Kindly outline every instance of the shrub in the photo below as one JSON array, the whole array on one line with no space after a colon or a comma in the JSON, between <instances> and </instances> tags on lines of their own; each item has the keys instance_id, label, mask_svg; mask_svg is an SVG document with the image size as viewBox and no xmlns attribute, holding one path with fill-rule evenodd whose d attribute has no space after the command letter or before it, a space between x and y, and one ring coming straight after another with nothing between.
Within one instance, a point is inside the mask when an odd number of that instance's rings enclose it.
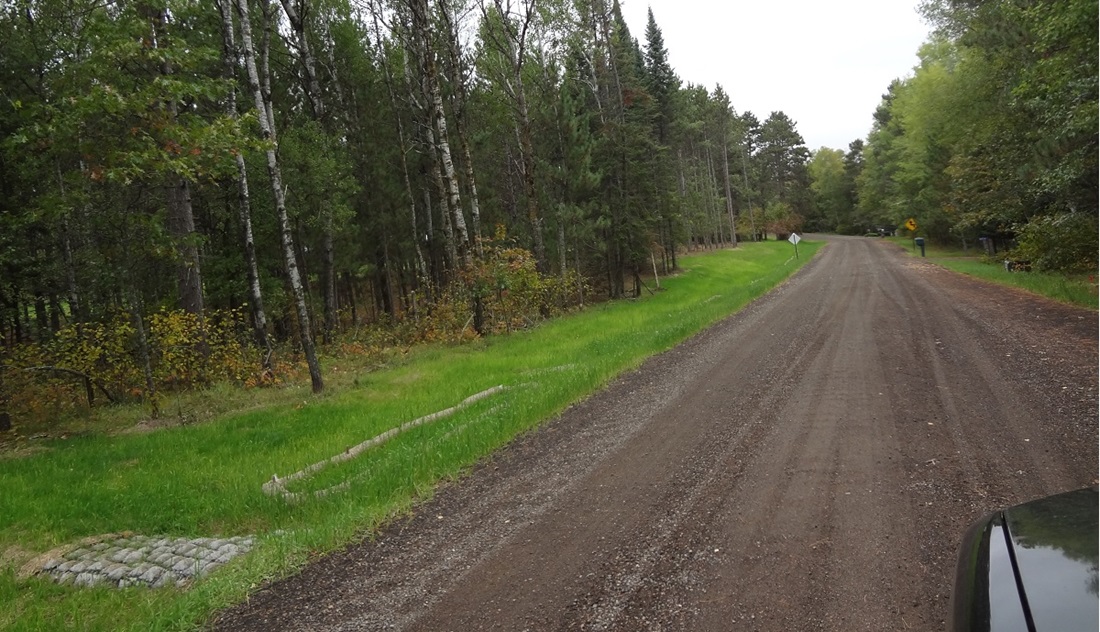
<instances>
[{"instance_id":1,"label":"shrub","mask_svg":"<svg viewBox=\"0 0 1100 632\"><path fill-rule=\"evenodd\" d=\"M0 351L0 407L17 419L46 420L88 405L91 398L101 401L105 392L115 400L134 399L147 395L144 373L136 343L136 329L129 314L119 311L109 315L102 322L74 324L62 329L48 341L24 343ZM259 352L246 343L249 333L243 310L209 311L204 322L196 315L177 310L161 310L146 319L151 368L155 388L160 391L201 387L224 381L253 385L272 382L258 375L260 363Z\"/></svg>"},{"instance_id":2,"label":"shrub","mask_svg":"<svg viewBox=\"0 0 1100 632\"><path fill-rule=\"evenodd\" d=\"M1030 261L1036 270L1081 273L1095 272L1097 265L1098 219L1096 213L1062 213L1034 218L1018 228L1017 247L1009 254L1014 259Z\"/></svg>"}]
</instances>

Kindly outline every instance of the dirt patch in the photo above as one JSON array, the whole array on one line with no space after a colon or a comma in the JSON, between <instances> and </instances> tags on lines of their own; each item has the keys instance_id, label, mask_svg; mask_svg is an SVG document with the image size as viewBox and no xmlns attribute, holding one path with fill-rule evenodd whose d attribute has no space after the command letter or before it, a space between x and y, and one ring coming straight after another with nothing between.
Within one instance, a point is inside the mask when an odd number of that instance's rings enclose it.
<instances>
[{"instance_id":1,"label":"dirt patch","mask_svg":"<svg viewBox=\"0 0 1100 632\"><path fill-rule=\"evenodd\" d=\"M63 544L40 554L31 553L21 566L17 575L21 579L26 579L38 573L49 560L63 557L67 554L82 547L92 546L112 538L130 536L130 531L116 534L104 534L89 536L76 541Z\"/></svg>"},{"instance_id":2,"label":"dirt patch","mask_svg":"<svg viewBox=\"0 0 1100 632\"><path fill-rule=\"evenodd\" d=\"M17 546L10 546L0 550L0 568L6 568L19 569L25 564L37 555L33 552Z\"/></svg>"},{"instance_id":3,"label":"dirt patch","mask_svg":"<svg viewBox=\"0 0 1100 632\"><path fill-rule=\"evenodd\" d=\"M118 434L146 434L166 429L180 427L192 422L175 416L155 419L144 419L131 426L121 430Z\"/></svg>"},{"instance_id":4,"label":"dirt patch","mask_svg":"<svg viewBox=\"0 0 1100 632\"><path fill-rule=\"evenodd\" d=\"M1094 483L1097 458L1097 315L970 279L912 259L873 240L834 239L820 256L786 284L727 321L660 356L483 462L465 479L440 490L409 517L393 522L374 538L323 558L289 579L272 584L218 617L215 628L227 630L857 630L944 629L957 544L967 524L991 509Z\"/></svg>"}]
</instances>

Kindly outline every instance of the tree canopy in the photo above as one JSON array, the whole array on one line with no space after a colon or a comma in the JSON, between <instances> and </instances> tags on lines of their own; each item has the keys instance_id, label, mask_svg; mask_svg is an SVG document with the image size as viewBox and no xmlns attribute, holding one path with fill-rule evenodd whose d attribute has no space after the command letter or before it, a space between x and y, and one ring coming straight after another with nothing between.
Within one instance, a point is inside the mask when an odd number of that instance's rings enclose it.
<instances>
[{"instance_id":1,"label":"tree canopy","mask_svg":"<svg viewBox=\"0 0 1100 632\"><path fill-rule=\"evenodd\" d=\"M177 348L202 367L217 355L222 322L261 354L255 365L270 375L274 349L284 342L306 353L316 391L323 387L312 344L335 345L369 323L409 323L407 330L490 333L596 297L617 298L643 292L642 272L675 269L678 251L714 247L792 229L815 212L807 169L809 154L790 117L775 111L764 121L733 109L734 93L683 82L672 67L657 18L651 11L641 41L629 31L616 0L221 0L204 4L179 0L11 0L0 3L0 330L7 366L29 344L41 362L71 363L78 347L88 374L125 364L128 377L116 376L116 388L154 398L159 386L215 379L228 373L167 369ZM169 333L158 314L190 314ZM115 332L112 344L88 338L103 327Z\"/></svg>"},{"instance_id":2,"label":"tree canopy","mask_svg":"<svg viewBox=\"0 0 1100 632\"><path fill-rule=\"evenodd\" d=\"M1093 0L1051 0L996 2L989 0L928 0L922 8L937 30L920 51L920 63L909 78L892 83L877 110L857 181L858 212L864 219L896 225L913 216L929 236L966 242L985 237L1015 249L1018 258L1029 260L1039 269L1087 272L1097 269L1097 3Z\"/></svg>"}]
</instances>

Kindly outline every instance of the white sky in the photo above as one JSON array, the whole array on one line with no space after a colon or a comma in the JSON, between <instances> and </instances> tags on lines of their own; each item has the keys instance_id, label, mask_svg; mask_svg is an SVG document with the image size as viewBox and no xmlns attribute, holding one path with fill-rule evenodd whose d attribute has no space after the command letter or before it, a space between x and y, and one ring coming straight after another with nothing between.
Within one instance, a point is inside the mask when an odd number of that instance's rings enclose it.
<instances>
[{"instance_id":1,"label":"white sky","mask_svg":"<svg viewBox=\"0 0 1100 632\"><path fill-rule=\"evenodd\" d=\"M782 110L792 119L811 152L823 146L846 150L850 141L868 136L874 111L892 79L909 76L918 62L917 51L930 32L917 12L918 0L752 0L737 2L729 0L619 0L628 26L644 48L647 7L651 6L669 52L670 63L684 84L692 83L712 89L721 83L739 114L749 109L763 122L772 111Z\"/></svg>"}]
</instances>

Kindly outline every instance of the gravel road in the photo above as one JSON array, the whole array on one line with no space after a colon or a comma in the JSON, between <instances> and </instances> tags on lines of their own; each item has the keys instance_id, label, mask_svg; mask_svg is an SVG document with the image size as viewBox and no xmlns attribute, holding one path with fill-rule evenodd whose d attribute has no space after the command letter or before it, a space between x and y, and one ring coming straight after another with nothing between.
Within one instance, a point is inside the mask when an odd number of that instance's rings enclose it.
<instances>
[{"instance_id":1,"label":"gravel road","mask_svg":"<svg viewBox=\"0 0 1100 632\"><path fill-rule=\"evenodd\" d=\"M619 379L609 388L517 441L374 538L321 559L296 576L264 587L245 604L221 613L214 626L223 630L838 630L943 630L958 541L966 525L988 510L1097 482L1097 315L949 273L874 238L830 238L827 248L794 278L747 309Z\"/></svg>"}]
</instances>

